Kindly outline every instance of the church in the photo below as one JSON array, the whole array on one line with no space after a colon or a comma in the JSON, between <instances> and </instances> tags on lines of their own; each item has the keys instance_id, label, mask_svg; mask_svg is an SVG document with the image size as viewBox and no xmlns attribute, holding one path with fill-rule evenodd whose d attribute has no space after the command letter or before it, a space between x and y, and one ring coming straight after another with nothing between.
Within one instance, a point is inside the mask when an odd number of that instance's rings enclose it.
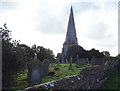
<instances>
[{"instance_id":1,"label":"church","mask_svg":"<svg viewBox=\"0 0 120 91\"><path fill-rule=\"evenodd\" d=\"M75 25L74 17L73 10L72 6L71 6L69 18L67 29L65 41L63 44L62 53L58 53L56 57L58 59L64 59L65 60L67 56L68 50L70 47L77 46L76 52L77 51L79 51L79 53L75 54L80 57L78 58L92 58L93 56L97 58L100 58L104 56L98 51L100 50L95 50L94 48L89 51L87 51L84 49L82 48L84 47L79 46L78 43L77 35Z\"/></svg>"}]
</instances>

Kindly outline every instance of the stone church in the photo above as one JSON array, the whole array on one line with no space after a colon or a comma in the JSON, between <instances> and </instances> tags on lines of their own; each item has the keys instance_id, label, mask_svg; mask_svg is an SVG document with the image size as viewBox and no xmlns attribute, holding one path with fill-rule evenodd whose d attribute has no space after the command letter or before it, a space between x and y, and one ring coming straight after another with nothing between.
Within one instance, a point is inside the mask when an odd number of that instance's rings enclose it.
<instances>
[{"instance_id":1,"label":"stone church","mask_svg":"<svg viewBox=\"0 0 120 91\"><path fill-rule=\"evenodd\" d=\"M65 61L67 54L68 49L72 46L79 46L80 50L78 49L77 52L79 50L79 51L81 53L77 54L79 57L79 58L89 58L89 59L93 57L98 58L103 58L104 55L99 52L99 50L95 50L94 48L89 51L87 51L82 47L78 45L78 41L76 31L74 19L73 9L72 6L71 6L69 18L67 29L65 41L63 44L62 53L58 53L56 57L56 59L57 59L62 62L63 61ZM82 57L84 56L80 57L80 54L81 55L85 55L87 57Z\"/></svg>"}]
</instances>

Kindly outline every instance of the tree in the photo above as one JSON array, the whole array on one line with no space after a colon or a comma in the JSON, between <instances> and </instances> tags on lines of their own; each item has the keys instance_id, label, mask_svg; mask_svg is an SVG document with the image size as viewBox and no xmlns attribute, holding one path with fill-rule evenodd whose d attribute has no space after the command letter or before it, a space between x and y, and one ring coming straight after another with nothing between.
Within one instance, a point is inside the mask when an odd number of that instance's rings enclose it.
<instances>
[{"instance_id":1,"label":"tree","mask_svg":"<svg viewBox=\"0 0 120 91\"><path fill-rule=\"evenodd\" d=\"M100 50L95 50L94 48L92 49L87 53L89 53L89 57L90 59L94 57L93 56L96 58L103 58L105 56L103 54L98 51Z\"/></svg>"},{"instance_id":2,"label":"tree","mask_svg":"<svg viewBox=\"0 0 120 91\"><path fill-rule=\"evenodd\" d=\"M74 61L77 57L78 55L79 57L80 58L86 58L87 55L86 52L81 46L77 45L72 45L74 46L70 46L68 49L67 54L67 59L70 59L72 57Z\"/></svg>"},{"instance_id":3,"label":"tree","mask_svg":"<svg viewBox=\"0 0 120 91\"><path fill-rule=\"evenodd\" d=\"M116 57L120 62L120 55L119 53Z\"/></svg>"},{"instance_id":4,"label":"tree","mask_svg":"<svg viewBox=\"0 0 120 91\"><path fill-rule=\"evenodd\" d=\"M102 51L101 53L106 57L110 57L110 53L107 51Z\"/></svg>"},{"instance_id":5,"label":"tree","mask_svg":"<svg viewBox=\"0 0 120 91\"><path fill-rule=\"evenodd\" d=\"M49 59L53 61L55 60L54 55L52 50L45 48L41 46L37 46L36 52L37 54L37 58L41 61L43 61L45 59Z\"/></svg>"},{"instance_id":6,"label":"tree","mask_svg":"<svg viewBox=\"0 0 120 91\"><path fill-rule=\"evenodd\" d=\"M3 27L0 28L0 34L2 37L2 87L5 88L11 86L12 82L14 82L16 76L19 72L23 71L25 63L25 58L24 56L25 52L24 50L19 43L20 42L15 40L12 42L10 42L12 38L11 38L10 34L11 36L11 31L9 31L9 28L8 30L6 24L4 24Z\"/></svg>"}]
</instances>

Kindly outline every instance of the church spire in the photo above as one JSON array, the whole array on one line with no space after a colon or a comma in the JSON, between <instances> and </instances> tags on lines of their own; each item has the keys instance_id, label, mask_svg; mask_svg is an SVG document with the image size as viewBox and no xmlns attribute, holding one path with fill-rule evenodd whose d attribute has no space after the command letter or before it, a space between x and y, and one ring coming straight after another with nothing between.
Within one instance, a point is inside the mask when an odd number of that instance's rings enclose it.
<instances>
[{"instance_id":1,"label":"church spire","mask_svg":"<svg viewBox=\"0 0 120 91\"><path fill-rule=\"evenodd\" d=\"M72 6L71 6L69 20L67 30L66 38L65 43L75 44L79 44L77 42L76 32L74 19L73 10Z\"/></svg>"},{"instance_id":2,"label":"church spire","mask_svg":"<svg viewBox=\"0 0 120 91\"><path fill-rule=\"evenodd\" d=\"M74 19L73 10L72 6L71 6L69 19L67 29L66 37L65 41L63 45L63 49L62 52L65 56L66 55L68 48L72 45L78 45L76 33L75 24Z\"/></svg>"}]
</instances>

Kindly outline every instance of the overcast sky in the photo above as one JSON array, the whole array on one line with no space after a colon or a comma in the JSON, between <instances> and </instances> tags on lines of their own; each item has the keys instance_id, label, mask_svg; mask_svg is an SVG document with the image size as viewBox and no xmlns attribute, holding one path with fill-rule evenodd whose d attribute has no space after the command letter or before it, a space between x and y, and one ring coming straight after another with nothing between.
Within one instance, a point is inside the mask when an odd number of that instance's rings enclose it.
<instances>
[{"instance_id":1,"label":"overcast sky","mask_svg":"<svg viewBox=\"0 0 120 91\"><path fill-rule=\"evenodd\" d=\"M118 0L0 0L0 26L1 26L5 23L6 23L8 27L12 32L12 36L13 40L20 40L20 43L23 43L31 47L34 44L45 47L45 48L49 48L53 51L55 55L61 52L62 50L63 44L65 40L66 32L67 28L71 5L73 6L74 18L78 41L78 44L87 50L94 48L97 50L104 51L109 51L112 56L116 56L118 53Z\"/></svg>"}]
</instances>

